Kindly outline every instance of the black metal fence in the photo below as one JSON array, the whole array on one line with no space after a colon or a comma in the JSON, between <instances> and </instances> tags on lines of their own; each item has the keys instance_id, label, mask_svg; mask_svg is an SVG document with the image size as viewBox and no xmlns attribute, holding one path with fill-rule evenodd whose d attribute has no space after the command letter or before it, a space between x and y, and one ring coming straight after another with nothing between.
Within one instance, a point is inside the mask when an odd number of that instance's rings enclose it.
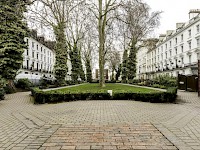
<instances>
[{"instance_id":1,"label":"black metal fence","mask_svg":"<svg viewBox=\"0 0 200 150\"><path fill-rule=\"evenodd\" d=\"M178 89L188 91L193 91L197 92L198 90L198 76L196 75L192 75L188 76L179 74L178 77Z\"/></svg>"}]
</instances>

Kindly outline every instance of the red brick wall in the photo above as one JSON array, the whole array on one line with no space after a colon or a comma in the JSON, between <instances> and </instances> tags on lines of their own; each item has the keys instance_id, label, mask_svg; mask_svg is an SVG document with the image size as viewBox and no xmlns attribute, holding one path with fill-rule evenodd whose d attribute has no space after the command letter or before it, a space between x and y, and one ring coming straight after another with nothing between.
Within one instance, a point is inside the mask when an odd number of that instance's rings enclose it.
<instances>
[{"instance_id":1,"label":"red brick wall","mask_svg":"<svg viewBox=\"0 0 200 150\"><path fill-rule=\"evenodd\" d=\"M198 60L198 95L200 98L200 60Z\"/></svg>"}]
</instances>

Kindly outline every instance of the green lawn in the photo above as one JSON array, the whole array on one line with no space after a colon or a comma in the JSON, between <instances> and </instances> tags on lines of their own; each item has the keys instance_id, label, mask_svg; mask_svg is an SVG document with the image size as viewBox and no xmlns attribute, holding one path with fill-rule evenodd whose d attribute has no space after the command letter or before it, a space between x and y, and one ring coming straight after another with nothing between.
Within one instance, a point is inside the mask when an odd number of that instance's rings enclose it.
<instances>
[{"instance_id":1,"label":"green lawn","mask_svg":"<svg viewBox=\"0 0 200 150\"><path fill-rule=\"evenodd\" d=\"M113 90L113 93L144 93L160 92L160 91L144 88L137 87L125 85L120 84L108 83L107 82L106 87L102 88L99 87L99 84L94 84L96 83L88 84L90 83L86 84L85 84L73 87L63 88L65 89L53 90L53 91L65 93L94 93L107 92L107 90Z\"/></svg>"}]
</instances>

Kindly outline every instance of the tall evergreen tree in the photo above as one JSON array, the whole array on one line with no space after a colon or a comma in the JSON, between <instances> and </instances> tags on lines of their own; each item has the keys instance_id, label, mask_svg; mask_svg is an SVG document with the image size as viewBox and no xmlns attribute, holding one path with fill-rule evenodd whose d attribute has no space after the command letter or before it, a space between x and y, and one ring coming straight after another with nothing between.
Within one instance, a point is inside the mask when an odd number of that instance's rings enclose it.
<instances>
[{"instance_id":1,"label":"tall evergreen tree","mask_svg":"<svg viewBox=\"0 0 200 150\"><path fill-rule=\"evenodd\" d=\"M82 81L85 81L85 72L84 74L81 58L81 56L76 43L75 42L73 46L69 44L69 48L70 50L69 54L71 61L72 67L71 72L71 76L72 80L76 83L78 83L78 78L81 78Z\"/></svg>"},{"instance_id":2,"label":"tall evergreen tree","mask_svg":"<svg viewBox=\"0 0 200 150\"><path fill-rule=\"evenodd\" d=\"M92 74L91 67L90 60L88 57L86 60L86 72L87 82L91 82L92 80Z\"/></svg>"},{"instance_id":3,"label":"tall evergreen tree","mask_svg":"<svg viewBox=\"0 0 200 150\"><path fill-rule=\"evenodd\" d=\"M130 51L128 59L127 70L128 72L127 77L128 75L128 80L132 80L136 75L136 53L137 51L136 44L131 44Z\"/></svg>"},{"instance_id":4,"label":"tall evergreen tree","mask_svg":"<svg viewBox=\"0 0 200 150\"><path fill-rule=\"evenodd\" d=\"M67 64L68 55L67 48L65 32L65 23L61 22L63 23L58 23L58 25L54 26L54 32L56 39L55 52L56 50L56 62L54 67L55 69L55 77L57 80L59 85L61 85L65 83L65 78L67 74L68 69Z\"/></svg>"},{"instance_id":5,"label":"tall evergreen tree","mask_svg":"<svg viewBox=\"0 0 200 150\"><path fill-rule=\"evenodd\" d=\"M24 19L23 13L26 11L26 1L20 0L1 0L0 3L0 73L4 79L5 78L8 82L8 86L13 90L15 90L14 83L13 85L13 80L14 80L18 70L20 69L23 61L23 57L22 55L24 51L25 48L27 48L24 38L27 36L27 27L25 22L23 21Z\"/></svg>"},{"instance_id":6,"label":"tall evergreen tree","mask_svg":"<svg viewBox=\"0 0 200 150\"><path fill-rule=\"evenodd\" d=\"M125 49L123 55L122 67L121 71L122 69L122 82L125 83L127 82L127 70L128 72L127 67L127 63L128 59L127 61L128 58L127 49Z\"/></svg>"}]
</instances>

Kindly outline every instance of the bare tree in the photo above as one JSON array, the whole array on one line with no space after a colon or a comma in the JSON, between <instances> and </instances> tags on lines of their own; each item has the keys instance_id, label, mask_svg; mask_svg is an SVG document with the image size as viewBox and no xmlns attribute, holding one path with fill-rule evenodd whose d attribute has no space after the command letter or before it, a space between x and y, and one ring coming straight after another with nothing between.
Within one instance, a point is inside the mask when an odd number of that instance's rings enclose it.
<instances>
[{"instance_id":1,"label":"bare tree","mask_svg":"<svg viewBox=\"0 0 200 150\"><path fill-rule=\"evenodd\" d=\"M63 83L67 74L67 64L68 54L66 42L66 36L65 32L67 25L69 21L69 16L72 10L80 4L80 2L79 1L69 0L38 0L34 2L34 3L30 8L29 15L33 17L31 18L38 23L39 23L53 30L55 36L56 42L55 50L56 52L55 76L58 81L60 81L57 83Z\"/></svg>"},{"instance_id":2,"label":"bare tree","mask_svg":"<svg viewBox=\"0 0 200 150\"><path fill-rule=\"evenodd\" d=\"M106 40L106 32L109 27L109 24L111 24L114 17L113 14L112 16L114 10L118 8L119 4L119 1L115 0L98 0L98 4L93 1L94 2L90 2L91 7L90 8L91 12L92 11L98 22L98 28L97 26L98 31L99 47L99 69L100 77L99 79L100 87L104 87L105 85L104 72L105 58L106 50L105 46Z\"/></svg>"},{"instance_id":3,"label":"bare tree","mask_svg":"<svg viewBox=\"0 0 200 150\"><path fill-rule=\"evenodd\" d=\"M115 80L114 77L115 79L114 75L114 71L116 74L119 65L120 65L121 60L120 55L120 53L114 49L115 50L110 51L107 56L108 57L110 58L106 61L108 61L109 70L110 69L112 73L111 76L111 80Z\"/></svg>"},{"instance_id":4,"label":"bare tree","mask_svg":"<svg viewBox=\"0 0 200 150\"><path fill-rule=\"evenodd\" d=\"M117 17L121 21L126 25L127 37L126 37L129 41L129 48L128 67L128 79L132 79L135 77L136 67L136 55L138 48L139 50L138 42L147 37L159 24L160 14L161 12L158 11L150 13L150 9L149 5L145 3L140 0L126 0L122 5Z\"/></svg>"}]
</instances>

